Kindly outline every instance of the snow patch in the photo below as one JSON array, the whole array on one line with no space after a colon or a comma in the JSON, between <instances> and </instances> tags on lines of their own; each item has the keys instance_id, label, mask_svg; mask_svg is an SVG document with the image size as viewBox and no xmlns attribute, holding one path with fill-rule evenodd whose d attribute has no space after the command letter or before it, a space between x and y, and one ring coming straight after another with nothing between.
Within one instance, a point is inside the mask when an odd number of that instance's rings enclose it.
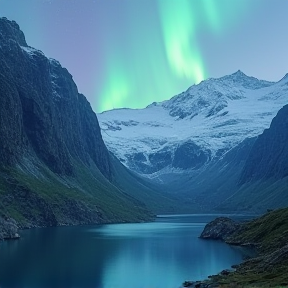
<instances>
[{"instance_id":1,"label":"snow patch","mask_svg":"<svg viewBox=\"0 0 288 288\"><path fill-rule=\"evenodd\" d=\"M29 56L33 58L33 56L37 55L35 54L40 54L46 57L42 51L28 46L27 47L23 46L20 46L22 50L26 52Z\"/></svg>"}]
</instances>

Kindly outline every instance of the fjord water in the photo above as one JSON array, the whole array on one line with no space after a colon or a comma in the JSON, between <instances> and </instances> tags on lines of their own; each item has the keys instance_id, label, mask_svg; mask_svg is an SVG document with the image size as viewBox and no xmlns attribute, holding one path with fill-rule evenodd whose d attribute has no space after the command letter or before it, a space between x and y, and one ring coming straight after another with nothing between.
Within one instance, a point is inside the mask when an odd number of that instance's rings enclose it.
<instances>
[{"instance_id":1,"label":"fjord water","mask_svg":"<svg viewBox=\"0 0 288 288\"><path fill-rule=\"evenodd\" d=\"M22 231L22 238L17 241L5 241L0 244L0 288L7 288L155 288L178 288L184 280L200 280L242 261L245 251L239 248L229 246L222 242L203 240L198 238L206 223L215 218L218 215L175 215L158 217L155 222L136 224L121 224L33 229Z\"/></svg>"}]
</instances>

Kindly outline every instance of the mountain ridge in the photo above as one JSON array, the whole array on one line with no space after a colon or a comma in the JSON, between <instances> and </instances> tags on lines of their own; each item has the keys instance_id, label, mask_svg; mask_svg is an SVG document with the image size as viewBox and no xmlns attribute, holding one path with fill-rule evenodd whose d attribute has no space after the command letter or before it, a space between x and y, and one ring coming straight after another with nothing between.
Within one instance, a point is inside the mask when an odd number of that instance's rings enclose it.
<instances>
[{"instance_id":1,"label":"mountain ridge","mask_svg":"<svg viewBox=\"0 0 288 288\"><path fill-rule=\"evenodd\" d=\"M142 109L120 109L108 111L98 114L99 121L103 134L103 138L109 149L120 159L122 163L135 172L150 178L157 174L166 173L163 169L172 171L174 167L173 160L176 152L191 141L202 151L206 151L207 159L204 164L226 152L240 143L246 138L258 136L269 126L272 119L280 108L286 104L285 77L277 82L270 82L247 76L240 70L230 75L215 79L211 78L191 87L168 100L158 103L153 103ZM157 167L152 162L155 154L161 155L165 152L167 162L161 166ZM192 160L190 168L196 167ZM246 85L242 83L244 78ZM236 83L233 79L238 79Z\"/></svg>"}]
</instances>

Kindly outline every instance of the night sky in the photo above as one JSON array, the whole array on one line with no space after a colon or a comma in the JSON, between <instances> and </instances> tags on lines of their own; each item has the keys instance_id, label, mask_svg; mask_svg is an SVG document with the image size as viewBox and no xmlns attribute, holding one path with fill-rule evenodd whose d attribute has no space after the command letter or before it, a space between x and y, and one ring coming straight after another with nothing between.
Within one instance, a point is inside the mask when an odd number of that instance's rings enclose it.
<instances>
[{"instance_id":1,"label":"night sky","mask_svg":"<svg viewBox=\"0 0 288 288\"><path fill-rule=\"evenodd\" d=\"M288 0L81 0L0 0L0 15L16 21L24 32L29 46L40 49L48 56L56 59L70 71L79 89L89 100L95 112L121 107L142 108L153 102L165 100L185 90L193 84L211 77L220 77L241 70L248 75L267 80L279 81L288 71Z\"/></svg>"}]
</instances>

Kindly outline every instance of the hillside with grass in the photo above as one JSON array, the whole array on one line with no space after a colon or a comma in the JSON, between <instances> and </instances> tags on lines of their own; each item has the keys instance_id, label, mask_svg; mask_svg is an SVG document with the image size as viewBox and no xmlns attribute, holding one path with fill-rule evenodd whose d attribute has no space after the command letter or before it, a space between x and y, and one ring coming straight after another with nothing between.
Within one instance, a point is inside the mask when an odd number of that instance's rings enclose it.
<instances>
[{"instance_id":1,"label":"hillside with grass","mask_svg":"<svg viewBox=\"0 0 288 288\"><path fill-rule=\"evenodd\" d=\"M216 287L233 287L237 288L244 287L288 287L288 245L287 241L288 237L288 208L271 211L260 217L243 224L234 223L237 227L234 232L230 229L231 234L226 235L223 231L227 231L221 225L223 239L227 244L254 249L256 252L256 256L246 260L239 265L232 266L236 269L232 273L228 270L223 272L218 275L211 276L205 283L213 283L219 285ZM214 225L208 224L201 235L205 232L206 239L215 239L211 232L219 229L219 222L216 218ZM231 222L227 220L229 224L231 229ZM229 227L225 224L225 228ZM210 237L208 237L210 232Z\"/></svg>"}]
</instances>

